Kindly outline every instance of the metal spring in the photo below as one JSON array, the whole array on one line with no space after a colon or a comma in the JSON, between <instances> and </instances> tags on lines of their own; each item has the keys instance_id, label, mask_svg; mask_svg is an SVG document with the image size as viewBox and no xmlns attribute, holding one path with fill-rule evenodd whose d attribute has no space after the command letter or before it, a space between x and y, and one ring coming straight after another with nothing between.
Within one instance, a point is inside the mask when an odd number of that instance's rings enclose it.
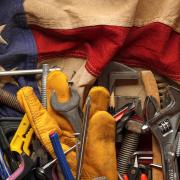
<instances>
[{"instance_id":1,"label":"metal spring","mask_svg":"<svg viewBox=\"0 0 180 180\"><path fill-rule=\"evenodd\" d=\"M131 158L132 154L136 151L139 141L139 134L131 132L132 131L127 131L127 133L126 133L124 138L123 139L122 145L120 151L118 153L118 158L117 156L118 164L118 172L123 176L125 174L127 174L128 168L129 159Z\"/></svg>"},{"instance_id":2,"label":"metal spring","mask_svg":"<svg viewBox=\"0 0 180 180\"><path fill-rule=\"evenodd\" d=\"M17 100L16 96L11 93L8 92L8 91L1 89L0 90L0 103L4 104L20 112L24 112L23 111L20 106Z\"/></svg>"},{"instance_id":3,"label":"metal spring","mask_svg":"<svg viewBox=\"0 0 180 180\"><path fill-rule=\"evenodd\" d=\"M47 64L43 64L43 68L42 79L42 84L41 91L42 103L43 107L47 109L47 78L49 70L49 65Z\"/></svg>"}]
</instances>

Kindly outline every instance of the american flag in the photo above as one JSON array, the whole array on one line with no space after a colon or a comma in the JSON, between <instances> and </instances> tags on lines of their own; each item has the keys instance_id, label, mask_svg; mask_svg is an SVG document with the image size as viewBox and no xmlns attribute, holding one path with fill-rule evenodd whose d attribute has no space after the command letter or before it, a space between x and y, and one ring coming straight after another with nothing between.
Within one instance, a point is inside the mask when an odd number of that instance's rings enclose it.
<instances>
[{"instance_id":1,"label":"american flag","mask_svg":"<svg viewBox=\"0 0 180 180\"><path fill-rule=\"evenodd\" d=\"M16 67L26 69L36 68L38 62L45 59L50 59L61 56L70 57L80 57L86 60L86 68L91 75L99 76L105 65L115 57L119 61L131 66L142 67L149 69L177 81L180 81L180 0L155 0L136 0L132 1L116 0L102 0L98 1L94 0L30 0L0 0L0 65L8 69Z\"/></svg>"}]
</instances>

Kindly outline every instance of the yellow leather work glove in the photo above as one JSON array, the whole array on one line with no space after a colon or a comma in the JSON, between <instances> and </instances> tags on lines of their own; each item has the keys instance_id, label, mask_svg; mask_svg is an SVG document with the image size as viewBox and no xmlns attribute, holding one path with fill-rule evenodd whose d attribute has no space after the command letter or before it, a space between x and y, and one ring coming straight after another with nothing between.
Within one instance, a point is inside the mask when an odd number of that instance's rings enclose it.
<instances>
[{"instance_id":1,"label":"yellow leather work glove","mask_svg":"<svg viewBox=\"0 0 180 180\"><path fill-rule=\"evenodd\" d=\"M70 133L67 137L67 133L64 135L57 122L42 105L31 87L24 87L19 90L17 94L17 98L20 104L27 116L36 135L42 144L54 159L55 157L54 151L49 138L49 132L53 130L57 132L61 138L62 145L63 151L67 151L70 147L66 144L68 141L69 145L74 145L73 138L70 137ZM76 170L76 163L75 158L76 160L76 156L75 152L72 151L66 156L68 161L71 166L72 171L75 172Z\"/></svg>"},{"instance_id":2,"label":"yellow leather work glove","mask_svg":"<svg viewBox=\"0 0 180 180\"><path fill-rule=\"evenodd\" d=\"M89 124L87 137L86 142L84 158L83 165L83 169L81 179L91 179L102 176L106 176L109 180L116 180L118 179L117 172L117 162L116 158L115 139L115 121L111 114L110 115L107 111L109 104L110 99L110 95L108 91L103 87L97 87L99 86L95 87L94 87L90 90L89 95L91 98L91 104Z\"/></svg>"},{"instance_id":3,"label":"yellow leather work glove","mask_svg":"<svg viewBox=\"0 0 180 180\"><path fill-rule=\"evenodd\" d=\"M117 178L116 156L115 149L115 122L113 118L110 114L106 112L108 107L110 96L109 98L109 93L105 88L101 87L93 87L89 93L91 97L91 107L89 125L84 157L82 176L82 179L92 179L101 176L105 176L109 179L116 180ZM36 135L47 150L51 154L54 159L55 156L49 138L49 133L52 129L58 132L61 138L62 146L64 151L70 148L68 147L73 145L73 139L67 136L72 134L70 133L65 133L61 130L60 126L57 121L49 111L50 107L48 107L48 111L44 109L39 101L30 87L25 87L18 91L17 97L22 107L26 113L31 124L34 130ZM67 159L72 171L75 177L76 171L76 155L74 151L73 151L67 155ZM51 84L51 89L54 89L52 84L58 84L57 82ZM72 140L72 145L71 145L70 141Z\"/></svg>"}]
</instances>

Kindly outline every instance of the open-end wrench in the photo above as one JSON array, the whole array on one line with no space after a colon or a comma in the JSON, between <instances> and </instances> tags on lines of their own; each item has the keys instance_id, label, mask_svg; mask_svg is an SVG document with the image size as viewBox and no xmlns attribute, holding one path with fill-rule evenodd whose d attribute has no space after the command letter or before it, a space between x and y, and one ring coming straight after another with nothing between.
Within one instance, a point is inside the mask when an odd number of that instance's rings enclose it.
<instances>
[{"instance_id":1,"label":"open-end wrench","mask_svg":"<svg viewBox=\"0 0 180 180\"><path fill-rule=\"evenodd\" d=\"M56 111L65 117L69 121L72 126L74 130L74 131L79 133L81 132L82 124L82 120L80 116L79 104L80 98L76 90L71 89L71 97L69 101L68 102L62 103L58 102L57 97L57 95L55 91L52 92L51 99L51 104L54 110Z\"/></svg>"},{"instance_id":2,"label":"open-end wrench","mask_svg":"<svg viewBox=\"0 0 180 180\"><path fill-rule=\"evenodd\" d=\"M177 159L176 155L178 139L180 138L180 134L178 131L180 123L180 90L174 87L170 86L166 88L168 88L168 92L171 100L169 104L164 109L157 111L155 107L156 102L155 98L151 97L150 97L148 102L147 105L147 110L150 109L150 110L149 114L147 111L147 124L156 138L160 146L161 152L163 169L164 179L169 180L178 180L179 178Z\"/></svg>"}]
</instances>

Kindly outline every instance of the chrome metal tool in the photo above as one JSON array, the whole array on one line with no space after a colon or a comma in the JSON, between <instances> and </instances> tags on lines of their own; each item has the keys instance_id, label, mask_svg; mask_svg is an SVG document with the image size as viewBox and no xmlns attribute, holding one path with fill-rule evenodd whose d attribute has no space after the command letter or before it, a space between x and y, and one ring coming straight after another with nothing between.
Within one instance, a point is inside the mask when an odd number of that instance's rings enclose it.
<instances>
[{"instance_id":1,"label":"chrome metal tool","mask_svg":"<svg viewBox=\"0 0 180 180\"><path fill-rule=\"evenodd\" d=\"M180 124L180 89L170 86L167 87L167 88L169 96L171 100L169 104L163 109L158 111L155 107L156 102L155 98L154 98L150 96L147 104L146 105L150 112L147 111L147 124L156 138L160 146L162 159L163 172L165 180L179 180L179 174L178 169L177 158L176 153L178 149L178 143L180 136L180 132L178 132Z\"/></svg>"}]
</instances>

